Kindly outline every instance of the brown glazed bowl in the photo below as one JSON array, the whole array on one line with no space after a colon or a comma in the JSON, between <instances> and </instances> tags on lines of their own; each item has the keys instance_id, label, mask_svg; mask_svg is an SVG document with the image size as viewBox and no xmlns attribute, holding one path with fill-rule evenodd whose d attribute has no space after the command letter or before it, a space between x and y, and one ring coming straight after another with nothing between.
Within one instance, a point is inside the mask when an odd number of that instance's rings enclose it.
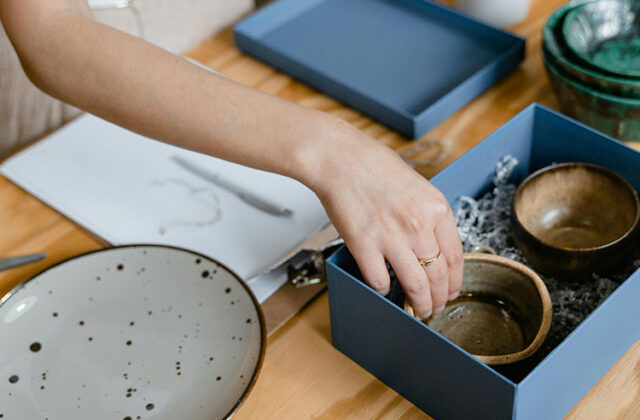
<instances>
[{"instance_id":1,"label":"brown glazed bowl","mask_svg":"<svg viewBox=\"0 0 640 420\"><path fill-rule=\"evenodd\" d=\"M519 263L500 256L483 254L466 254L464 261L464 276L461 293L459 297L447 303L443 312L429 317L424 323L462 348L484 363L491 365L499 365L511 363L530 357L539 349L547 335L551 324L552 306L548 291L544 283L534 271ZM405 309L410 315L414 315L412 306L405 300Z\"/></svg>"},{"instance_id":2,"label":"brown glazed bowl","mask_svg":"<svg viewBox=\"0 0 640 420\"><path fill-rule=\"evenodd\" d=\"M636 191L624 178L609 170L596 165L584 163L562 163L544 168L529 176L518 188L513 201L512 218L515 242L530 264L540 272L560 278L577 279L590 277L593 272L605 272L615 267L637 244L638 228L640 217L640 203Z\"/></svg>"}]
</instances>

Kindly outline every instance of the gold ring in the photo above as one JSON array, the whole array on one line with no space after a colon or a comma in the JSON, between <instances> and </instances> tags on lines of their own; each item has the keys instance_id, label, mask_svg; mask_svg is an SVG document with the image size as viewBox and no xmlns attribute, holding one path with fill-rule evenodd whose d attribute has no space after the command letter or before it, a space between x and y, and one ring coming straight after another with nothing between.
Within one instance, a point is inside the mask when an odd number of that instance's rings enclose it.
<instances>
[{"instance_id":1,"label":"gold ring","mask_svg":"<svg viewBox=\"0 0 640 420\"><path fill-rule=\"evenodd\" d=\"M441 250L439 249L437 254L433 257L428 259L418 258L419 264L423 267L427 267L435 263L439 258L441 254Z\"/></svg>"}]
</instances>

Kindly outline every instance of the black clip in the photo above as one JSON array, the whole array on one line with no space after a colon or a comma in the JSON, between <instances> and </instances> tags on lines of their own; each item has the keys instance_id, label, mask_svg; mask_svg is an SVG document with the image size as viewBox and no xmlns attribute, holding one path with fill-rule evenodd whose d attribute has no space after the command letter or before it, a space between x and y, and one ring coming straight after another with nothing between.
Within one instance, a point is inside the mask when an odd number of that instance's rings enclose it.
<instances>
[{"instance_id":1,"label":"black clip","mask_svg":"<svg viewBox=\"0 0 640 420\"><path fill-rule=\"evenodd\" d=\"M290 282L297 288L308 286L326 281L326 273L325 262L343 243L340 243L328 246L322 251L303 251L294 258L291 261L287 267L287 275Z\"/></svg>"}]
</instances>

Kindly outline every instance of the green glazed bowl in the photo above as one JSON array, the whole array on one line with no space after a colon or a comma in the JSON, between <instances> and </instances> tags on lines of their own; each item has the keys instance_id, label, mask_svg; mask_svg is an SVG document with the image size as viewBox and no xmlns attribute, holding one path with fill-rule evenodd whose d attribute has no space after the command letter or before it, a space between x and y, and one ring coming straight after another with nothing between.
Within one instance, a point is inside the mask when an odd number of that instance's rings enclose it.
<instances>
[{"instance_id":1,"label":"green glazed bowl","mask_svg":"<svg viewBox=\"0 0 640 420\"><path fill-rule=\"evenodd\" d=\"M615 76L630 77L640 77L640 19L637 19L640 3L636 0L600 0L578 6L567 12L562 28L563 37L570 50L587 64L596 68L601 71L610 73Z\"/></svg>"},{"instance_id":2,"label":"green glazed bowl","mask_svg":"<svg viewBox=\"0 0 640 420\"><path fill-rule=\"evenodd\" d=\"M543 50L548 61L561 70L570 78L593 89L618 96L640 99L640 80L621 77L612 76L588 67L577 57L570 50L565 44L561 32L566 14L575 7L594 1L592 0L574 0L564 5L553 12L546 22L543 28Z\"/></svg>"},{"instance_id":3,"label":"green glazed bowl","mask_svg":"<svg viewBox=\"0 0 640 420\"><path fill-rule=\"evenodd\" d=\"M545 51L544 56L545 65L553 88L559 100L562 111L566 114L604 133L625 141L640 141L640 100L611 95L593 89L572 79L554 64L550 60L549 53Z\"/></svg>"}]
</instances>

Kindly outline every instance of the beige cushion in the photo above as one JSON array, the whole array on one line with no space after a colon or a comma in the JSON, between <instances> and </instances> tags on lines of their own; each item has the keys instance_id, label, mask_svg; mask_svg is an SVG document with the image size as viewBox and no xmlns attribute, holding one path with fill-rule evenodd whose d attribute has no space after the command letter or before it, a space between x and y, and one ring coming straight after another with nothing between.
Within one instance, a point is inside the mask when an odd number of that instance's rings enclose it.
<instances>
[{"instance_id":1,"label":"beige cushion","mask_svg":"<svg viewBox=\"0 0 640 420\"><path fill-rule=\"evenodd\" d=\"M134 8L109 9L93 11L97 20L139 36L141 22L145 39L175 53L183 52L195 46L248 13L253 6L255 0L134 0ZM2 27L0 26L0 105L0 160L16 149L77 115L80 111L56 100L39 91L28 79L22 70L17 56Z\"/></svg>"}]
</instances>

